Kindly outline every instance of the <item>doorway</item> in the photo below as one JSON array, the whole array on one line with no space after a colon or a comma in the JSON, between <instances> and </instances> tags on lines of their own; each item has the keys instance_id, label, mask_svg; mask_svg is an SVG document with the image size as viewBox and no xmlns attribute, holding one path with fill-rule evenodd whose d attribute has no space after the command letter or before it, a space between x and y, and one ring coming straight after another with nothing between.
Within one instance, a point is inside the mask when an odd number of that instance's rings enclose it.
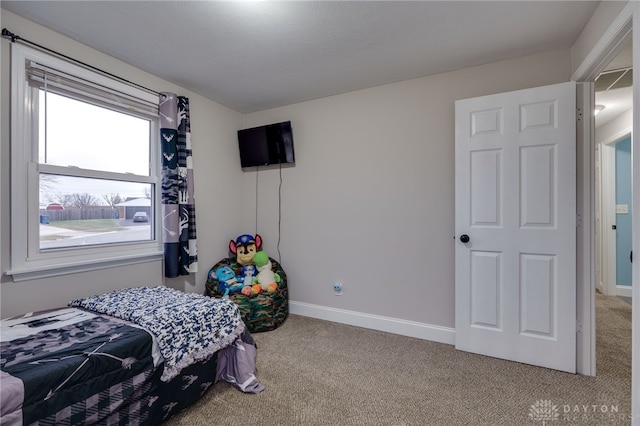
<instances>
[{"instance_id":1,"label":"doorway","mask_svg":"<svg viewBox=\"0 0 640 426\"><path fill-rule=\"evenodd\" d=\"M632 229L632 166L633 86L632 76L633 68L632 40L628 40L620 51L599 74L594 82L595 162L596 181L595 190L596 245L596 296L596 346L597 370L605 372L629 364L631 359L632 307L631 249ZM612 327L616 330L615 338L610 338Z\"/></svg>"},{"instance_id":2,"label":"doorway","mask_svg":"<svg viewBox=\"0 0 640 426\"><path fill-rule=\"evenodd\" d=\"M584 147L585 152L581 158L584 168L580 171L578 181L585 197L581 201L579 214L583 214L587 225L578 232L578 239L585 242L585 250L579 254L578 307L578 321L585 332L578 334L578 361L580 369L584 374L595 375L596 329L595 325L596 271L598 248L597 239L592 236L598 234L595 217L597 206L595 198L596 192L595 157L595 138L591 119L584 122L584 135L577 147ZM624 4L621 12L607 25L604 33L599 37L598 41L572 75L572 81L593 82L602 70L620 51L625 44L633 38L633 43L640 47L640 31L632 31L633 27L640 28L640 8L638 2L629 2ZM632 312L636 312L632 319L632 349L634 353L640 352L640 309L640 268L637 261L632 266ZM632 373L631 385L633 424L640 426L640 357L634 356L632 360ZM592 87L594 83L589 83L584 91L583 109L577 113L586 112L595 105ZM636 214L632 219L634 225L632 241L635 246L640 245L640 215ZM634 54L632 76L636 83L640 80L640 55ZM633 162L636 167L640 167L640 150L638 150L638 141L634 139ZM634 206L640 205L640 185L634 185L633 190ZM633 113L633 127L637 130L640 126L640 112L636 109ZM640 104L640 91L636 90L633 95L633 104ZM592 114L584 114L586 118Z\"/></svg>"},{"instance_id":3,"label":"doorway","mask_svg":"<svg viewBox=\"0 0 640 426\"><path fill-rule=\"evenodd\" d=\"M631 303L631 279L632 191L631 130L633 122L633 92L632 69L633 64L632 41L629 40L622 49L596 78L595 85L595 109L596 173L597 177L596 194L596 225L597 229L596 284L597 291L608 296L618 296Z\"/></svg>"}]
</instances>

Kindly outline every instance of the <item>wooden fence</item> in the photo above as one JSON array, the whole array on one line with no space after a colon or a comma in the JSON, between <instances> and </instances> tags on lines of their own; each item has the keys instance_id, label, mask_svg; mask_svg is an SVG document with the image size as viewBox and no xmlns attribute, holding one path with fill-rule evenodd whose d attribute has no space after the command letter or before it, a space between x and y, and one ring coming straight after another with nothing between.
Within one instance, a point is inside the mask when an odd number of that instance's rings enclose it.
<instances>
[{"instance_id":1,"label":"wooden fence","mask_svg":"<svg viewBox=\"0 0 640 426\"><path fill-rule=\"evenodd\" d=\"M79 220L106 219L116 219L120 217L119 208L101 207L97 207L76 208L70 207L63 210L40 210L41 221L42 223L42 217L48 217L48 222L56 221Z\"/></svg>"}]
</instances>

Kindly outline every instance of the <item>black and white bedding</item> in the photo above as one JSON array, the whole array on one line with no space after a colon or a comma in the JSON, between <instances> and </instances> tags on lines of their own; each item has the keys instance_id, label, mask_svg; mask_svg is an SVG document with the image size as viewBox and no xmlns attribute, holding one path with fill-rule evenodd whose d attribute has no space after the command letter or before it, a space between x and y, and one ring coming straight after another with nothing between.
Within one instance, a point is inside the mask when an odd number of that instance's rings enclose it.
<instances>
[{"instance_id":1,"label":"black and white bedding","mask_svg":"<svg viewBox=\"0 0 640 426\"><path fill-rule=\"evenodd\" d=\"M156 337L165 362L162 380L167 381L174 377L186 366L209 357L216 351L230 344L241 334L245 327L234 303L226 298L213 301L207 296L183 293L167 287L138 287L71 301L70 306L80 307L133 322L149 331Z\"/></svg>"},{"instance_id":2,"label":"black and white bedding","mask_svg":"<svg viewBox=\"0 0 640 426\"><path fill-rule=\"evenodd\" d=\"M218 355L234 356L233 347L239 344L248 333L233 302L180 292L163 287L140 287L73 301L70 307L16 317L2 321L0 340L0 424L158 424L169 416L194 402L215 382ZM235 384L247 382L247 374L236 377L221 377ZM251 372L255 384L253 391L263 390ZM254 364L246 366L245 370L255 368Z\"/></svg>"}]
</instances>

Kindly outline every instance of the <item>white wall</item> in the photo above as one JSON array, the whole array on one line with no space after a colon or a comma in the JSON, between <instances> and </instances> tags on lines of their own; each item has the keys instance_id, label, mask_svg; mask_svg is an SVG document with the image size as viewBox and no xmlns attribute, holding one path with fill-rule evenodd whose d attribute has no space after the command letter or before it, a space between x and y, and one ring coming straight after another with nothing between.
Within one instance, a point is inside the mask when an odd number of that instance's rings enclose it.
<instances>
[{"instance_id":1,"label":"white wall","mask_svg":"<svg viewBox=\"0 0 640 426\"><path fill-rule=\"evenodd\" d=\"M166 280L167 285L187 291L202 293L209 266L227 254L227 244L242 224L235 207L241 204L241 185L242 176L238 163L236 130L241 126L241 114L93 50L2 9L1 25L24 38L33 41L157 91L171 91L190 97L194 158L198 245L199 253L199 272L183 279ZM25 282L15 283L5 275L0 278L1 318L29 311L66 305L70 299L129 286L163 284L162 262L150 262L136 265ZM0 43L1 52L0 77L1 110L0 139L0 197L2 201L0 210L1 272L9 268L10 217L9 186L10 164L9 114L10 98L10 42L4 38Z\"/></svg>"},{"instance_id":2,"label":"white wall","mask_svg":"<svg viewBox=\"0 0 640 426\"><path fill-rule=\"evenodd\" d=\"M596 144L605 143L611 143L617 138L624 136L633 125L633 109L629 109L604 125L596 129L595 136Z\"/></svg>"},{"instance_id":3,"label":"white wall","mask_svg":"<svg viewBox=\"0 0 640 426\"><path fill-rule=\"evenodd\" d=\"M604 33L608 31L612 23L626 6L629 1L601 1L587 24L571 49L572 67L572 73L576 72L586 59L596 44L599 43Z\"/></svg>"},{"instance_id":4,"label":"white wall","mask_svg":"<svg viewBox=\"0 0 640 426\"><path fill-rule=\"evenodd\" d=\"M571 71L569 50L560 50L387 85L245 115L244 127L286 120L292 120L296 158L295 167L283 168L281 253L283 266L288 275L291 302L317 306L336 317L346 311L444 327L454 327L454 100L568 81ZM258 232L263 236L267 253L276 258L278 212L277 203L279 178L278 169L259 171ZM255 171L244 174L244 221L247 231L254 232L255 190ZM332 284L336 279L344 282L343 296L333 296Z\"/></svg>"}]
</instances>

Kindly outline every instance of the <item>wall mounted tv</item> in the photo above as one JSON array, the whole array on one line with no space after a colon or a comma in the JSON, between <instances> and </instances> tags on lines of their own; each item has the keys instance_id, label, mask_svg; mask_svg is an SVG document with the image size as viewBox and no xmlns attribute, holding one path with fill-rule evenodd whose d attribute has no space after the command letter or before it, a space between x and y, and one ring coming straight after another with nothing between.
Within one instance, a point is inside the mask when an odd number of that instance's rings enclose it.
<instances>
[{"instance_id":1,"label":"wall mounted tv","mask_svg":"<svg viewBox=\"0 0 640 426\"><path fill-rule=\"evenodd\" d=\"M251 128L238 130L238 138L241 166L242 168L249 167L288 163L294 163L295 161L292 131L290 121L289 121Z\"/></svg>"}]
</instances>

